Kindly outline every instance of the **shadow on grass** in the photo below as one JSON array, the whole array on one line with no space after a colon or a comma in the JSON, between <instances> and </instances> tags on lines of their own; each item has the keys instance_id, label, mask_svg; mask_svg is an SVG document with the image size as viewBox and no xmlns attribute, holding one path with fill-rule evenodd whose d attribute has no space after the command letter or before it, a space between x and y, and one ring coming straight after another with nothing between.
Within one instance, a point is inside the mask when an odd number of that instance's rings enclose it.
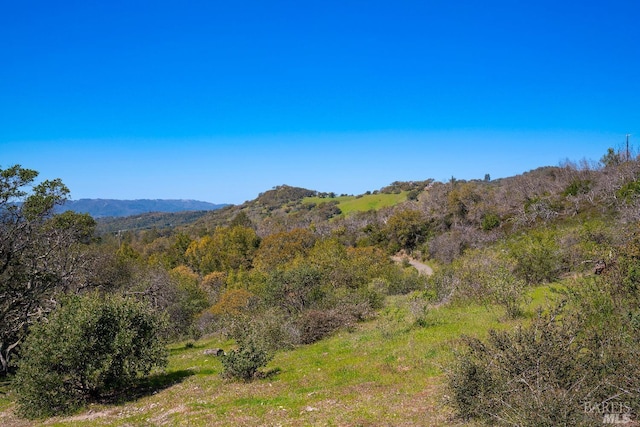
<instances>
[{"instance_id":1,"label":"shadow on grass","mask_svg":"<svg viewBox=\"0 0 640 427\"><path fill-rule=\"evenodd\" d=\"M140 379L135 386L129 389L117 391L111 394L101 396L98 400L99 403L108 404L119 404L137 400L146 396L150 396L180 383L189 377L195 375L195 372L188 370L179 370L175 371L153 374L148 377Z\"/></svg>"},{"instance_id":2,"label":"shadow on grass","mask_svg":"<svg viewBox=\"0 0 640 427\"><path fill-rule=\"evenodd\" d=\"M203 344L195 342L189 341L182 346L169 348L169 354L172 356L184 353L184 352L206 348L206 344Z\"/></svg>"},{"instance_id":3,"label":"shadow on grass","mask_svg":"<svg viewBox=\"0 0 640 427\"><path fill-rule=\"evenodd\" d=\"M265 371L260 371L256 372L256 379L270 379L276 376L281 372L281 368L277 367L275 368L269 369Z\"/></svg>"}]
</instances>

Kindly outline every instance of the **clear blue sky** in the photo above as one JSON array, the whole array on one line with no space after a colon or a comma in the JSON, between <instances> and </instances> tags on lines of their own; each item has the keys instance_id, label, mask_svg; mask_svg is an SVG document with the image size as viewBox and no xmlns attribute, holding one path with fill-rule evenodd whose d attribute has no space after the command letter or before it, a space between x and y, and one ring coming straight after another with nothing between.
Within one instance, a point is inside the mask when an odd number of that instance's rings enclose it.
<instances>
[{"instance_id":1,"label":"clear blue sky","mask_svg":"<svg viewBox=\"0 0 640 427\"><path fill-rule=\"evenodd\" d=\"M0 168L18 164L40 171L42 178L61 178L71 188L72 198L185 198L239 204L276 185L285 184L338 193L358 194L401 180L499 177L514 175L541 166L559 164L562 160L599 159L608 147L622 147L629 132L633 144L640 139L640 2L636 0L384 1L186 1L67 1L0 0Z\"/></svg>"}]
</instances>

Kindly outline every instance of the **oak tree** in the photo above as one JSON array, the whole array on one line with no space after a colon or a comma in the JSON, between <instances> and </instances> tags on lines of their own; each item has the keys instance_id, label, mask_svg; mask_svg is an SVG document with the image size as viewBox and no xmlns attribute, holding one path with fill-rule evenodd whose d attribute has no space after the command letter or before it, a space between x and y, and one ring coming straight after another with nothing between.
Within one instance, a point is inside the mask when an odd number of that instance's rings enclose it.
<instances>
[{"instance_id":1,"label":"oak tree","mask_svg":"<svg viewBox=\"0 0 640 427\"><path fill-rule=\"evenodd\" d=\"M91 284L90 257L83 247L91 238L95 222L89 215L68 212L54 216L54 208L66 200L70 190L58 179L46 180L34 185L39 172L15 165L5 169L0 169L0 374L5 374L10 366L11 357L26 335L30 324L47 315L56 305L57 298L61 293L77 291Z\"/></svg>"}]
</instances>

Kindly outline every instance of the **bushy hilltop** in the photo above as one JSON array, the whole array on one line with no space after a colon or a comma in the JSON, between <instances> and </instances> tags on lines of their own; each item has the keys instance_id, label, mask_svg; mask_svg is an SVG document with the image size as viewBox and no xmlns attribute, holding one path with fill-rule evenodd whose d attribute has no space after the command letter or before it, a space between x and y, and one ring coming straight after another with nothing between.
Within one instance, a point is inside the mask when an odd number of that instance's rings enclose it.
<instances>
[{"instance_id":1,"label":"bushy hilltop","mask_svg":"<svg viewBox=\"0 0 640 427\"><path fill-rule=\"evenodd\" d=\"M622 161L621 154L610 153L599 163L568 163L555 167L543 167L512 177L495 180L458 180L454 178L447 182L428 180L417 182L396 182L379 190L356 196L319 193L313 190L283 185L262 193L254 200L201 215L190 225L186 222L172 231L160 226L153 233L171 234L178 230L193 237L212 232L218 227L230 226L240 221L256 230L259 237L308 227L323 236L336 235L350 245L380 244L390 251L402 249L447 264L468 249L486 246L504 237L543 225L559 224L576 219L598 218L608 223L630 223L637 219L637 160ZM390 218L409 229L392 231L389 225ZM128 230L127 225L118 230Z\"/></svg>"}]
</instances>

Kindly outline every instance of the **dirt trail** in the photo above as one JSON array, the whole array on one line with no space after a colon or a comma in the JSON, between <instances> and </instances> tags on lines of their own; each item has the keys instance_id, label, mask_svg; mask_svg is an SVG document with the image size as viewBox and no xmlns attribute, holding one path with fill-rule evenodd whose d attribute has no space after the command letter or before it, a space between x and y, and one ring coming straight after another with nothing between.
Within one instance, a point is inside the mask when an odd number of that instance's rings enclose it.
<instances>
[{"instance_id":1,"label":"dirt trail","mask_svg":"<svg viewBox=\"0 0 640 427\"><path fill-rule=\"evenodd\" d=\"M409 262L409 264L418 270L422 274L429 276L433 274L433 270L430 266L412 258L405 256L397 255L392 257L392 260L399 263L403 263L405 260Z\"/></svg>"}]
</instances>

